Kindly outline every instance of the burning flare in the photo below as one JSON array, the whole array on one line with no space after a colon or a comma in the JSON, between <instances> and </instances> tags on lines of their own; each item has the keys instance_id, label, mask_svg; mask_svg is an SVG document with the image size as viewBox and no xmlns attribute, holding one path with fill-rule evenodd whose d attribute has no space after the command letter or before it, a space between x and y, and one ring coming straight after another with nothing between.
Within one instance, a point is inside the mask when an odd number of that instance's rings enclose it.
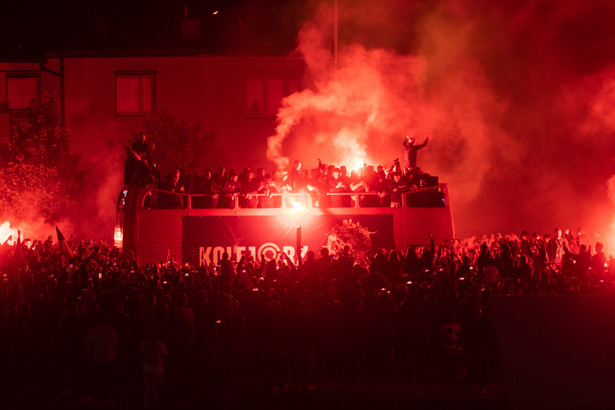
<instances>
[{"instance_id":1,"label":"burning flare","mask_svg":"<svg viewBox=\"0 0 615 410\"><path fill-rule=\"evenodd\" d=\"M302 214L307 213L307 209L304 205L297 201L291 198L289 198L289 204L293 207L291 208L287 211L291 214Z\"/></svg>"},{"instance_id":2,"label":"burning flare","mask_svg":"<svg viewBox=\"0 0 615 410\"><path fill-rule=\"evenodd\" d=\"M426 67L423 59L412 56L402 56L379 49L368 50L359 45L348 46L341 51L338 69L333 69L333 58L317 28L307 25L300 34L300 50L303 54L314 82L311 86L284 99L277 116L276 134L268 139L267 158L277 164L278 170L287 170L291 157L300 158L307 163L320 156L326 164L345 165L348 170L357 170L370 160L388 162L400 154L399 136L417 128L415 117L421 117L421 125L431 129L426 120L427 116L420 112L422 106L415 103ZM374 153L374 158L368 158L367 152Z\"/></svg>"},{"instance_id":3,"label":"burning flare","mask_svg":"<svg viewBox=\"0 0 615 410\"><path fill-rule=\"evenodd\" d=\"M16 228L12 228L10 222L6 221L0 225L0 243L4 243L8 240L10 240L7 242L11 245L15 243L17 239L18 234L18 230Z\"/></svg>"}]
</instances>

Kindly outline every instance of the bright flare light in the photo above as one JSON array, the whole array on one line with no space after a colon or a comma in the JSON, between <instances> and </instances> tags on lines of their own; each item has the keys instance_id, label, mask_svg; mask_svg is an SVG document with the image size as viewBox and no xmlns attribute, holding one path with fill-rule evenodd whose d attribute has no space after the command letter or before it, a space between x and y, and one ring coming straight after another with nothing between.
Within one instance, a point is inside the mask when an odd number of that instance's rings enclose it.
<instances>
[{"instance_id":1,"label":"bright flare light","mask_svg":"<svg viewBox=\"0 0 615 410\"><path fill-rule=\"evenodd\" d=\"M17 238L18 232L18 230L14 228L11 228L10 223L6 221L1 225L0 226L0 243L4 243L11 235L13 240L9 241L9 244L14 244Z\"/></svg>"},{"instance_id":2,"label":"bright flare light","mask_svg":"<svg viewBox=\"0 0 615 410\"><path fill-rule=\"evenodd\" d=\"M293 199L289 199L289 203L293 207L289 209L289 213L292 214L298 214L307 213L307 209L305 206L298 202Z\"/></svg>"},{"instance_id":3,"label":"bright flare light","mask_svg":"<svg viewBox=\"0 0 615 410\"><path fill-rule=\"evenodd\" d=\"M358 171L366 164L370 164L366 154L366 147L359 137L359 133L349 129L345 128L341 130L332 138L333 144L339 154L340 159L339 164L343 164L349 172L354 171Z\"/></svg>"},{"instance_id":4,"label":"bright flare light","mask_svg":"<svg viewBox=\"0 0 615 410\"><path fill-rule=\"evenodd\" d=\"M123 246L123 232L121 228L122 227L116 227L114 233L114 246L120 248Z\"/></svg>"},{"instance_id":5,"label":"bright flare light","mask_svg":"<svg viewBox=\"0 0 615 410\"><path fill-rule=\"evenodd\" d=\"M351 168L351 171L354 171L359 172L364 166L367 162L361 158L356 158L353 160L353 164Z\"/></svg>"},{"instance_id":6,"label":"bright flare light","mask_svg":"<svg viewBox=\"0 0 615 410\"><path fill-rule=\"evenodd\" d=\"M345 166L348 172L349 173L353 171L360 173L367 164L370 164L369 160L365 156L361 155L354 156L349 156L345 158L340 163Z\"/></svg>"}]
</instances>

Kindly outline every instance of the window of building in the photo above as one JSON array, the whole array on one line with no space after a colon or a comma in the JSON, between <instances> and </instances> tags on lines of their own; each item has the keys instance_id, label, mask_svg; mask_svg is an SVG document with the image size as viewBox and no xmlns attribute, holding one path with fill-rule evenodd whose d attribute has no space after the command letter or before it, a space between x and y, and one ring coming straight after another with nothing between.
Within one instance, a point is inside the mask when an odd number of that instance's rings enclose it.
<instances>
[{"instance_id":1,"label":"window of building","mask_svg":"<svg viewBox=\"0 0 615 410\"><path fill-rule=\"evenodd\" d=\"M247 112L247 116L258 116L263 115L265 111L264 106L264 102L263 97L265 93L264 82L263 80L246 80L246 90Z\"/></svg>"},{"instance_id":2,"label":"window of building","mask_svg":"<svg viewBox=\"0 0 615 410\"><path fill-rule=\"evenodd\" d=\"M116 73L115 79L116 91L116 115L139 116L146 116L152 108L155 107L155 73L149 72L147 73Z\"/></svg>"},{"instance_id":3,"label":"window of building","mask_svg":"<svg viewBox=\"0 0 615 410\"><path fill-rule=\"evenodd\" d=\"M267 114L276 115L281 105L282 100L286 94L283 80L267 80Z\"/></svg>"},{"instance_id":4,"label":"window of building","mask_svg":"<svg viewBox=\"0 0 615 410\"><path fill-rule=\"evenodd\" d=\"M40 75L36 74L25 74L11 74L6 76L6 104L9 111L23 110L27 109L31 101L40 102Z\"/></svg>"},{"instance_id":5,"label":"window of building","mask_svg":"<svg viewBox=\"0 0 615 410\"><path fill-rule=\"evenodd\" d=\"M258 80L250 79L246 81L246 111L248 117L275 117L281 105L283 98L293 93L300 91L300 84L298 80L282 80L278 79Z\"/></svg>"}]
</instances>

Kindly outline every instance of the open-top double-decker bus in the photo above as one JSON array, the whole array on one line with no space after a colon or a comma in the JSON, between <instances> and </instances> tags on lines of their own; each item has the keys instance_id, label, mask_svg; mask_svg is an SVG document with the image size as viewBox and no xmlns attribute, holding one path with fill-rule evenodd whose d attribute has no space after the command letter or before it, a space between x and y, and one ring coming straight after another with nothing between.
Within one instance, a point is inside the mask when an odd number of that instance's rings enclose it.
<instances>
[{"instance_id":1,"label":"open-top double-decker bus","mask_svg":"<svg viewBox=\"0 0 615 410\"><path fill-rule=\"evenodd\" d=\"M257 257L274 258L284 251L292 260L299 261L309 250L318 251L328 243L328 234L334 229L351 237L353 229L368 229L373 248L404 249L411 245L428 244L430 234L438 244L453 240L455 235L447 184L438 184L398 195L401 200L394 208L389 205L390 198L374 193L325 194L317 199L313 193L281 193L266 198L255 195L250 197L236 196L228 198L224 208L216 207L202 195L165 192L152 187L124 186L118 199L115 245L134 252L138 264L156 263L173 258L177 263L217 264L225 252L235 259L248 252Z\"/></svg>"}]
</instances>

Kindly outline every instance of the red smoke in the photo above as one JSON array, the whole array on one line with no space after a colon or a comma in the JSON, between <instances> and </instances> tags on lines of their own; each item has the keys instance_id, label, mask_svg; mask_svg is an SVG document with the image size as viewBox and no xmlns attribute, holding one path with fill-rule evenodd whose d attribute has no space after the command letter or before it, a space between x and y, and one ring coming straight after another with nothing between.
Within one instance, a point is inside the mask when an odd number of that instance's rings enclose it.
<instances>
[{"instance_id":1,"label":"red smoke","mask_svg":"<svg viewBox=\"0 0 615 410\"><path fill-rule=\"evenodd\" d=\"M613 173L615 119L615 5L610 1L529 0L394 0L383 2L368 0L339 0L339 53L336 65L333 53L333 10L331 1L307 6L313 10L297 37L299 51L304 55L312 82L305 91L287 97L279 113L279 127L268 143L268 157L284 168L288 160L301 159L307 167L314 167L319 156L324 162L354 166L355 160L388 166L402 154L402 139L408 134L421 141L430 134L429 146L419 152L418 165L449 184L457 232L460 237L493 232L519 232L523 229L550 232L557 226L606 234L615 211L615 206L608 198L607 182ZM71 227L58 223L67 236L74 232L76 237L101 236L110 239L113 231L116 201L122 181L123 141L110 141L109 136L118 134L113 124L77 124L89 131L73 138L72 147L82 154L88 173L87 196ZM88 113L86 108L77 116L87 122ZM262 158L246 159L246 164L261 162Z\"/></svg>"},{"instance_id":2,"label":"red smoke","mask_svg":"<svg viewBox=\"0 0 615 410\"><path fill-rule=\"evenodd\" d=\"M337 65L333 54L333 7L323 3L298 34L298 50L305 56L313 86L286 99L278 116L279 124L276 135L269 139L268 157L284 167L289 159L300 159L310 166L319 157L330 163L348 163L349 157L361 155L371 162L387 166L400 155L402 138L412 134L421 141L427 133L433 135L428 146L419 153L419 166L449 184L458 235L464 236L489 232L519 232L522 228L547 233L559 226L606 234L614 206L608 201L606 181L613 174L615 87L613 60L615 56L615 6L606 1L575 2L569 1L486 1L464 0L375 2L339 0L339 53Z\"/></svg>"}]
</instances>

